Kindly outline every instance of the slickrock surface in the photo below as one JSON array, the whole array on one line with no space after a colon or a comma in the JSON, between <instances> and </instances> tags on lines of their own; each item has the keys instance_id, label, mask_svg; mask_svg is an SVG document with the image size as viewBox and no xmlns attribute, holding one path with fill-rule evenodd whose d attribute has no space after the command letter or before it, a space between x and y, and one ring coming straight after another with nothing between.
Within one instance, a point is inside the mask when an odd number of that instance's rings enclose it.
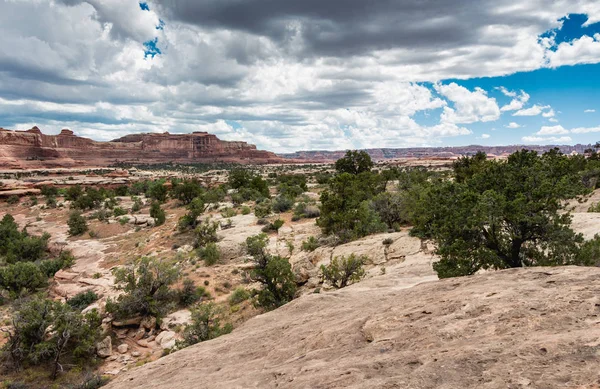
<instances>
[{"instance_id":1,"label":"slickrock surface","mask_svg":"<svg viewBox=\"0 0 600 389\"><path fill-rule=\"evenodd\" d=\"M339 291L304 296L278 310L253 318L230 334L183 350L121 375L108 385L108 389L197 388L573 388L598 388L600 383L600 269L577 267L516 269L424 283L408 288L411 284L405 273L394 267L387 267L387 274L375 277ZM424 280L418 276L413 283Z\"/></svg>"},{"instance_id":2,"label":"slickrock surface","mask_svg":"<svg viewBox=\"0 0 600 389\"><path fill-rule=\"evenodd\" d=\"M257 150L255 146L242 142L231 142L219 140L216 136L205 132L195 132L191 134L134 134L108 142L99 142L77 136L72 131L65 129L58 135L44 135L38 127L25 131L12 131L0 128L0 168L35 168L46 167L105 166L119 162L143 163L178 162L226 162L249 163L271 163L282 162L283 159L270 152Z\"/></svg>"}]
</instances>

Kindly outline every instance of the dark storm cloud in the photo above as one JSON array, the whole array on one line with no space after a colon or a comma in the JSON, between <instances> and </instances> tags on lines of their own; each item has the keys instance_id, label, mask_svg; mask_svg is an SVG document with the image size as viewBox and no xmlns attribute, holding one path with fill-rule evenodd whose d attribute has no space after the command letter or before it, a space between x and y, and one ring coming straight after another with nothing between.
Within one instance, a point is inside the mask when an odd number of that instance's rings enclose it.
<instances>
[{"instance_id":1,"label":"dark storm cloud","mask_svg":"<svg viewBox=\"0 0 600 389\"><path fill-rule=\"evenodd\" d=\"M421 48L425 47L440 48L461 46L477 42L480 37L477 30L491 24L521 25L540 23L539 17L520 15L516 12L497 13L492 11L506 1L499 0L468 1L460 0L380 0L376 1L354 0L315 0L293 1L271 0L209 0L205 1L185 0L159 0L161 10L174 19L206 28L220 28L245 31L270 38L282 46L292 44L294 35L299 34L304 44L302 55L328 55L347 56L365 54L375 50L398 48Z\"/></svg>"}]
</instances>

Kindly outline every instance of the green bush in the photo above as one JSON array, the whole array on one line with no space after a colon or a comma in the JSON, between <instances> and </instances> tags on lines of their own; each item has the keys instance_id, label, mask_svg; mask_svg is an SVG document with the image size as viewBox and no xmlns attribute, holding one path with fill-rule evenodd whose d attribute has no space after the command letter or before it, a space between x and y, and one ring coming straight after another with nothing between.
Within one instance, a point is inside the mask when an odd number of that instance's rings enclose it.
<instances>
[{"instance_id":1,"label":"green bush","mask_svg":"<svg viewBox=\"0 0 600 389\"><path fill-rule=\"evenodd\" d=\"M317 249L320 245L318 241L314 236L310 236L307 240L303 241L301 247L303 251L306 251L311 252Z\"/></svg>"},{"instance_id":2,"label":"green bush","mask_svg":"<svg viewBox=\"0 0 600 389\"><path fill-rule=\"evenodd\" d=\"M231 208L227 207L229 208L224 208L221 212L221 216L224 218L229 218L233 217L237 215L237 211L235 209Z\"/></svg>"},{"instance_id":3,"label":"green bush","mask_svg":"<svg viewBox=\"0 0 600 389\"><path fill-rule=\"evenodd\" d=\"M14 263L18 261L26 261L31 262L43 259L47 254L50 235L45 233L40 237L32 236L24 229L20 231L12 215L6 214L0 222L0 259L7 263Z\"/></svg>"},{"instance_id":4,"label":"green bush","mask_svg":"<svg viewBox=\"0 0 600 389\"><path fill-rule=\"evenodd\" d=\"M285 212L289 210L293 207L294 203L293 199L283 196L280 195L275 198L272 203L272 208L274 212L280 213Z\"/></svg>"},{"instance_id":5,"label":"green bush","mask_svg":"<svg viewBox=\"0 0 600 389\"><path fill-rule=\"evenodd\" d=\"M120 207L115 207L113 210L113 215L116 217L122 216L127 214L127 211L124 209Z\"/></svg>"},{"instance_id":6,"label":"green bush","mask_svg":"<svg viewBox=\"0 0 600 389\"><path fill-rule=\"evenodd\" d=\"M60 270L70 268L75 262L75 258L70 251L64 251L56 258L52 259L48 259L40 262L38 266L42 272L47 277L52 277Z\"/></svg>"},{"instance_id":7,"label":"green bush","mask_svg":"<svg viewBox=\"0 0 600 389\"><path fill-rule=\"evenodd\" d=\"M235 305L247 300L250 298L250 294L246 289L242 287L239 287L234 290L230 296L229 295L228 301L230 305Z\"/></svg>"},{"instance_id":8,"label":"green bush","mask_svg":"<svg viewBox=\"0 0 600 389\"><path fill-rule=\"evenodd\" d=\"M270 201L264 201L260 203L257 203L255 206L254 213L257 218L264 218L271 214L272 210Z\"/></svg>"},{"instance_id":9,"label":"green bush","mask_svg":"<svg viewBox=\"0 0 600 389\"><path fill-rule=\"evenodd\" d=\"M200 197L204 193L204 189L200 183L194 179L192 180L186 180L173 186L172 191L172 196L180 201L183 205L187 205L191 203L194 199Z\"/></svg>"},{"instance_id":10,"label":"green bush","mask_svg":"<svg viewBox=\"0 0 600 389\"><path fill-rule=\"evenodd\" d=\"M67 367L83 366L90 363L95 354L95 345L100 336L101 330L101 319L96 310L84 315L72 309L69 305L43 298L32 298L19 306L13 317L13 329L9 334L7 343L1 348L4 356L14 369L19 369L23 366L48 365L51 370L51 376L54 380L60 371Z\"/></svg>"},{"instance_id":11,"label":"green bush","mask_svg":"<svg viewBox=\"0 0 600 389\"><path fill-rule=\"evenodd\" d=\"M179 305L186 307L198 302L203 298L210 296L208 292L202 287L196 286L193 280L187 279L183 280L183 285L181 289L177 291L178 297Z\"/></svg>"},{"instance_id":12,"label":"green bush","mask_svg":"<svg viewBox=\"0 0 600 389\"><path fill-rule=\"evenodd\" d=\"M336 288L343 288L352 283L357 282L364 277L365 273L363 267L368 259L367 257L363 255L358 257L354 254L352 254L348 257L335 257L327 266L321 265L321 271L323 280L328 282Z\"/></svg>"},{"instance_id":13,"label":"green bush","mask_svg":"<svg viewBox=\"0 0 600 389\"><path fill-rule=\"evenodd\" d=\"M210 302L201 304L196 308L192 310L191 323L184 328L183 335L183 341L177 343L177 347L182 348L190 346L197 343L212 339L231 332L233 328L229 323L221 325L223 318L223 310Z\"/></svg>"},{"instance_id":14,"label":"green bush","mask_svg":"<svg viewBox=\"0 0 600 389\"><path fill-rule=\"evenodd\" d=\"M20 203L18 202L20 201L18 196L17 195L13 195L9 197L8 196L7 202L8 204L13 205Z\"/></svg>"},{"instance_id":15,"label":"green bush","mask_svg":"<svg viewBox=\"0 0 600 389\"><path fill-rule=\"evenodd\" d=\"M247 206L243 206L241 210L242 215L247 215L251 213L251 211L250 207Z\"/></svg>"},{"instance_id":16,"label":"green bush","mask_svg":"<svg viewBox=\"0 0 600 389\"><path fill-rule=\"evenodd\" d=\"M67 223L69 227L68 233L72 236L77 236L81 235L87 231L88 229L87 223L84 217L78 211L73 211L70 215Z\"/></svg>"},{"instance_id":17,"label":"green bush","mask_svg":"<svg viewBox=\"0 0 600 389\"><path fill-rule=\"evenodd\" d=\"M295 278L288 260L279 256L274 256L268 253L266 249L268 238L264 233L246 238L246 247L247 251L251 256L255 266L250 273L250 279L263 285L257 294L257 304L262 307L268 310L274 309L285 304L294 298L296 290Z\"/></svg>"},{"instance_id":18,"label":"green bush","mask_svg":"<svg viewBox=\"0 0 600 389\"><path fill-rule=\"evenodd\" d=\"M217 233L216 232L219 226L218 223L207 218L200 224L196 228L194 232L195 238L194 247L197 248L204 247L210 243L214 243L218 241Z\"/></svg>"},{"instance_id":19,"label":"green bush","mask_svg":"<svg viewBox=\"0 0 600 389\"><path fill-rule=\"evenodd\" d=\"M154 201L151 206L150 211L150 215L154 220L155 226L159 226L165 223L166 219L166 215L164 210L161 207L159 202L158 201Z\"/></svg>"},{"instance_id":20,"label":"green bush","mask_svg":"<svg viewBox=\"0 0 600 389\"><path fill-rule=\"evenodd\" d=\"M32 293L47 285L47 277L36 264L29 262L19 262L0 267L0 287L8 292L11 297L17 297L26 293Z\"/></svg>"},{"instance_id":21,"label":"green bush","mask_svg":"<svg viewBox=\"0 0 600 389\"><path fill-rule=\"evenodd\" d=\"M262 230L262 232L278 231L284 224L284 221L281 219L276 219L275 221L271 222L263 227Z\"/></svg>"},{"instance_id":22,"label":"green bush","mask_svg":"<svg viewBox=\"0 0 600 389\"><path fill-rule=\"evenodd\" d=\"M131 211L132 213L139 212L141 209L143 204L140 198L136 196L132 196L132 199L133 203Z\"/></svg>"},{"instance_id":23,"label":"green bush","mask_svg":"<svg viewBox=\"0 0 600 389\"><path fill-rule=\"evenodd\" d=\"M176 305L177 296L170 288L180 277L180 270L170 263L151 258L143 257L130 266L114 269L113 273L115 277L115 288L124 292L114 300L108 299L106 305L106 310L118 319L129 318L137 316L153 316L158 318L162 317Z\"/></svg>"},{"instance_id":24,"label":"green bush","mask_svg":"<svg viewBox=\"0 0 600 389\"><path fill-rule=\"evenodd\" d=\"M92 290L86 290L88 291L81 292L66 301L66 303L74 309L74 310L81 311L99 299L99 296Z\"/></svg>"},{"instance_id":25,"label":"green bush","mask_svg":"<svg viewBox=\"0 0 600 389\"><path fill-rule=\"evenodd\" d=\"M202 258L207 266L211 266L217 263L220 259L221 255L220 251L218 247L215 242L211 242L200 248L198 250L199 257Z\"/></svg>"},{"instance_id":26,"label":"green bush","mask_svg":"<svg viewBox=\"0 0 600 389\"><path fill-rule=\"evenodd\" d=\"M355 175L366 172L370 172L374 165L368 153L364 151L354 151L348 150L344 157L336 161L335 166L337 173L346 173L350 174Z\"/></svg>"}]
</instances>

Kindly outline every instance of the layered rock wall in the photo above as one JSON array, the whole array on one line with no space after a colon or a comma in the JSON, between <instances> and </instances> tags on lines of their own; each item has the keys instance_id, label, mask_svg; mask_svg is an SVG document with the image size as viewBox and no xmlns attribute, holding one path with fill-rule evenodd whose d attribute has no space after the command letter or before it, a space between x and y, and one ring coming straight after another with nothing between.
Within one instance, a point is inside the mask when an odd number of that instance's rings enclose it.
<instances>
[{"instance_id":1,"label":"layered rock wall","mask_svg":"<svg viewBox=\"0 0 600 389\"><path fill-rule=\"evenodd\" d=\"M0 168L70 167L75 166L104 166L120 162L129 163L149 163L172 162L188 163L201 162L275 163L284 161L271 152L259 150L253 145L242 142L229 142L218 139L215 135L204 132L197 132L190 134L133 134L108 142L100 142L77 136L71 130L62 130L59 135L44 135L38 127L25 131L11 131L0 128Z\"/></svg>"}]
</instances>

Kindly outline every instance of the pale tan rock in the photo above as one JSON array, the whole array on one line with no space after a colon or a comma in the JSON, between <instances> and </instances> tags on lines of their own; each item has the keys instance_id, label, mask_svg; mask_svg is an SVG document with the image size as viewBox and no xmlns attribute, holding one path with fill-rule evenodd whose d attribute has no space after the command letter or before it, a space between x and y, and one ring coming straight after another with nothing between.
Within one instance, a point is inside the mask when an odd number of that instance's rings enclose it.
<instances>
[{"instance_id":1,"label":"pale tan rock","mask_svg":"<svg viewBox=\"0 0 600 389\"><path fill-rule=\"evenodd\" d=\"M112 354L112 341L110 336L107 336L101 341L96 344L97 354L99 357L103 358L110 357Z\"/></svg>"},{"instance_id":2,"label":"pale tan rock","mask_svg":"<svg viewBox=\"0 0 600 389\"><path fill-rule=\"evenodd\" d=\"M129 349L129 348L128 344L124 343L122 344L121 344L117 347L117 351L121 354L126 354Z\"/></svg>"},{"instance_id":3,"label":"pale tan rock","mask_svg":"<svg viewBox=\"0 0 600 389\"><path fill-rule=\"evenodd\" d=\"M412 277L400 270L419 272L415 265L406 266L407 261L388 267L386 275L375 277L335 292L305 295L281 308L249 320L230 334L189 347L123 374L107 385L107 389L206 388L460 388L592 388L597 386L600 355L597 351L600 337L600 269L579 267L513 269L465 277L423 283L424 277Z\"/></svg>"}]
</instances>

